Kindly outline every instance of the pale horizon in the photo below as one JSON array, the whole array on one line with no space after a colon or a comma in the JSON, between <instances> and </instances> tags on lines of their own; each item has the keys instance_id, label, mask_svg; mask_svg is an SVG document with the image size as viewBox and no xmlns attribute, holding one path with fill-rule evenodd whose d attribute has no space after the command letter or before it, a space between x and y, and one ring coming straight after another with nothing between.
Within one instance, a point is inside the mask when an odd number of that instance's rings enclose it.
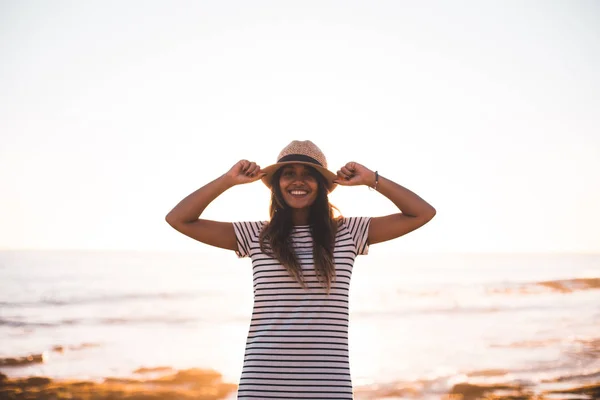
<instances>
[{"instance_id":1,"label":"pale horizon","mask_svg":"<svg viewBox=\"0 0 600 400\"><path fill-rule=\"evenodd\" d=\"M393 241L375 245L370 253L600 253L600 33L600 5L592 1L563 2L419 2L240 2L42 2L24 3L0 1L0 167L0 250L103 250L225 252L191 240L170 228L163 218L183 197L224 173L242 157L267 167L290 140L313 140L325 153L332 171L354 160L416 192L436 208L437 216L421 229ZM232 188L207 208L202 218L230 221L266 220L270 193L261 182ZM389 200L365 187L339 187L330 199L347 216L380 216L398 211Z\"/></svg>"}]
</instances>

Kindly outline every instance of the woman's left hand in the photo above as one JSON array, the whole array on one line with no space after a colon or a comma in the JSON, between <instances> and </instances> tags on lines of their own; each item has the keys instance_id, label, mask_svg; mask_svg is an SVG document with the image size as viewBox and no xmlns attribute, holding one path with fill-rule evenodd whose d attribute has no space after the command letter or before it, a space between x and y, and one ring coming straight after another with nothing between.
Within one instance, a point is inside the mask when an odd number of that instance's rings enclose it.
<instances>
[{"instance_id":1,"label":"woman's left hand","mask_svg":"<svg viewBox=\"0 0 600 400\"><path fill-rule=\"evenodd\" d=\"M354 162L349 162L338 171L337 170L338 179L333 182L343 186L349 186L366 185L372 187L375 185L375 173L361 164Z\"/></svg>"}]
</instances>

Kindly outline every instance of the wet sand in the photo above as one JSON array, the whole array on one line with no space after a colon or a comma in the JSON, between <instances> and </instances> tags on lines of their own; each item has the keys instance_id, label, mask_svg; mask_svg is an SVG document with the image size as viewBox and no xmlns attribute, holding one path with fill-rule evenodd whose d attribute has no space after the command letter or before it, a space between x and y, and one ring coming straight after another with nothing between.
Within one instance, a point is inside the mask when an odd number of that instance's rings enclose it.
<instances>
[{"instance_id":1,"label":"wet sand","mask_svg":"<svg viewBox=\"0 0 600 400\"><path fill-rule=\"evenodd\" d=\"M0 372L0 400L150 400L206 400L229 399L235 397L237 385L230 382L224 382L221 374L215 370L197 368L182 370L177 370L169 366L142 366L131 372L129 377L109 377L94 381L52 379L48 377L36 376L10 378ZM465 375L464 382L457 383L445 391L440 391L439 381L429 380L381 385L355 387L355 400L390 400L432 398L447 400L585 400L600 399L600 370L590 370L583 374L571 374L537 382L524 382L507 379L512 371L501 369L473 370ZM0 359L0 369L6 371L41 363L51 362L47 352ZM581 350L593 360L600 355L600 338L591 340L581 340ZM63 353L65 349L78 350L97 346L92 344L74 346L54 346L49 352ZM485 384L480 380L485 379Z\"/></svg>"},{"instance_id":2,"label":"wet sand","mask_svg":"<svg viewBox=\"0 0 600 400\"><path fill-rule=\"evenodd\" d=\"M597 383L580 386L575 385L553 390L544 390L536 385L526 385L499 383L495 384L482 384L460 383L456 384L446 393L441 393L437 395L424 395L420 385L400 385L393 388L355 388L355 400L384 400L418 399L425 398L429 399L436 398L442 400L596 400L600 399L600 379Z\"/></svg>"},{"instance_id":3,"label":"wet sand","mask_svg":"<svg viewBox=\"0 0 600 400\"><path fill-rule=\"evenodd\" d=\"M236 385L223 382L219 373L210 370L190 369L175 372L158 378L148 379L132 379L106 378L103 382L53 380L45 377L34 377L15 379L10 379L0 373L0 399L29 400L59 400L66 399L93 400L117 400L121 399L134 400L210 400L223 399L235 391Z\"/></svg>"},{"instance_id":4,"label":"wet sand","mask_svg":"<svg viewBox=\"0 0 600 400\"><path fill-rule=\"evenodd\" d=\"M466 383L454 385L446 399L477 400L481 399L490 400L498 400L502 399L511 400L551 400L600 399L600 383L592 385L572 388L562 390L546 391L539 394L534 394L534 388L530 387L514 385L474 385Z\"/></svg>"},{"instance_id":5,"label":"wet sand","mask_svg":"<svg viewBox=\"0 0 600 400\"><path fill-rule=\"evenodd\" d=\"M136 373L170 373L151 379L135 379L107 378L100 382L53 380L45 377L9 378L0 373L0 400L60 400L64 399L95 400L211 400L230 398L236 390L236 384L223 382L220 374L216 371L196 369L173 371L168 367L140 368ZM478 385L463 383L456 384L447 394L440 394L440 399L447 400L509 400L553 400L600 399L600 382L590 385L573 387L539 393L534 387L504 384ZM357 389L356 399L419 399L422 395L419 389L412 387L384 390L371 390Z\"/></svg>"}]
</instances>

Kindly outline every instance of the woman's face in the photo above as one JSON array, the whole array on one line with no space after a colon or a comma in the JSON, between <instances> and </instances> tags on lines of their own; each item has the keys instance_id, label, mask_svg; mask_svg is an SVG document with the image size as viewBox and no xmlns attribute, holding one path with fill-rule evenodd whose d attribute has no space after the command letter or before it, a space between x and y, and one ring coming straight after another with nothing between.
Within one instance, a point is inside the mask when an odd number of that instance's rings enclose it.
<instances>
[{"instance_id":1,"label":"woman's face","mask_svg":"<svg viewBox=\"0 0 600 400\"><path fill-rule=\"evenodd\" d=\"M290 164L283 167L279 182L280 188L284 199L288 206L292 208L299 209L309 207L314 203L318 193L318 184L317 179L314 174L319 173L314 170L302 164Z\"/></svg>"}]
</instances>

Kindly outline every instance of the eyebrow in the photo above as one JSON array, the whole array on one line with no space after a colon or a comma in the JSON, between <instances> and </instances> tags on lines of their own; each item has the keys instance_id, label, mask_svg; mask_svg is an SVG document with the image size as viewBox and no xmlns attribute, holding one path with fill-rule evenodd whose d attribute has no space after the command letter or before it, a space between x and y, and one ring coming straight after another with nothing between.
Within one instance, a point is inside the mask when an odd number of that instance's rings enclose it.
<instances>
[{"instance_id":1,"label":"eyebrow","mask_svg":"<svg viewBox=\"0 0 600 400\"><path fill-rule=\"evenodd\" d=\"M314 170L314 169L307 166L302 166L301 168L301 172L299 173L307 174L311 176L312 176L316 173L319 173ZM295 167L291 165L287 165L282 167L282 173L288 171L296 172L296 167Z\"/></svg>"}]
</instances>

